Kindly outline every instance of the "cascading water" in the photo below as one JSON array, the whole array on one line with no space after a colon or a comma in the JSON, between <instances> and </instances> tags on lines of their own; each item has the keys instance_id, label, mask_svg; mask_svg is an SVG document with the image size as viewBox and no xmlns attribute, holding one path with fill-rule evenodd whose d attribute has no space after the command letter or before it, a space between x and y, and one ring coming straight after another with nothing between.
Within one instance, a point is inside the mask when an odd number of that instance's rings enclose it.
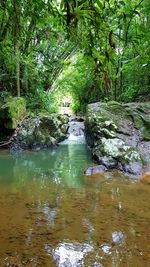
<instances>
[{"instance_id":1,"label":"cascading water","mask_svg":"<svg viewBox=\"0 0 150 267\"><path fill-rule=\"evenodd\" d=\"M60 144L84 144L86 143L85 138L84 132L85 130L84 119L79 117L70 117L69 122L68 135L67 139L63 140L65 141L60 142Z\"/></svg>"}]
</instances>

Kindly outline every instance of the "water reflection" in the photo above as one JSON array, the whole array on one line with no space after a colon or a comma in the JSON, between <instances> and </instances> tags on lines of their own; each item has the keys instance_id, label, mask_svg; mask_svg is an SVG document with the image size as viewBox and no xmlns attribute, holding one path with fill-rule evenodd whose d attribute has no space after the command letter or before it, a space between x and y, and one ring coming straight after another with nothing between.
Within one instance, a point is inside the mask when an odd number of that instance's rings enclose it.
<instances>
[{"instance_id":1,"label":"water reflection","mask_svg":"<svg viewBox=\"0 0 150 267\"><path fill-rule=\"evenodd\" d=\"M59 244L58 245L55 249L50 248L52 247L48 245L45 246L45 248L48 254L53 256L54 260L56 260L57 264L58 267L76 267L78 266L83 267L84 265L84 261L85 255L92 251L94 249L92 245L84 243L85 244L75 243L77 242L71 243L64 242Z\"/></svg>"},{"instance_id":2,"label":"water reflection","mask_svg":"<svg viewBox=\"0 0 150 267\"><path fill-rule=\"evenodd\" d=\"M77 187L82 185L81 178L86 167L89 162L90 164L90 157L87 152L86 145L66 145L60 146L53 150L49 150L38 152L29 152L17 155L12 155L6 154L0 155L0 182L7 183L14 182L22 184L26 182L27 180L32 179L36 180L37 179L41 181L41 186L44 186L44 179L51 179L54 183L59 184L65 183L69 186L73 186Z\"/></svg>"},{"instance_id":3,"label":"water reflection","mask_svg":"<svg viewBox=\"0 0 150 267\"><path fill-rule=\"evenodd\" d=\"M123 244L125 240L125 237L123 233L121 232L113 232L112 235L112 240L114 244Z\"/></svg>"},{"instance_id":4,"label":"water reflection","mask_svg":"<svg viewBox=\"0 0 150 267\"><path fill-rule=\"evenodd\" d=\"M117 267L121 266L120 263L123 259L124 249L126 248L125 244L124 244L125 238L124 234L121 232L113 232L112 235L112 243L110 239L110 244L108 243L101 244L98 248L92 241L88 243L78 243L75 241L71 243L72 242L65 242L65 241L58 244L55 248L50 244L46 244L45 246L45 250L49 256L53 258L55 260L56 266L61 267L83 267L87 266L98 267L103 267L103 264L100 262L109 262L109 266L113 267ZM120 248L120 245L124 245L124 248ZM87 263L90 262L90 265Z\"/></svg>"},{"instance_id":5,"label":"water reflection","mask_svg":"<svg viewBox=\"0 0 150 267\"><path fill-rule=\"evenodd\" d=\"M108 244L103 244L101 247L101 249L105 254L110 255L111 253L111 246Z\"/></svg>"}]
</instances>

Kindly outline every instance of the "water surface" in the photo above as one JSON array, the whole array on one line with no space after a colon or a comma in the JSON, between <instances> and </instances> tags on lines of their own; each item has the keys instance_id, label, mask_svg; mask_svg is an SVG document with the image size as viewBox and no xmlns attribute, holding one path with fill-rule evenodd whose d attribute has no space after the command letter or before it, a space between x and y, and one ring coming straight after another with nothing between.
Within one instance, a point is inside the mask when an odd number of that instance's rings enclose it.
<instances>
[{"instance_id":1,"label":"water surface","mask_svg":"<svg viewBox=\"0 0 150 267\"><path fill-rule=\"evenodd\" d=\"M84 177L84 170L91 162L89 154L86 149L85 145L63 145L56 149L38 152L29 152L13 156L5 152L0 152L0 266L7 266L7 264L18 264L18 266L65 267L146 267L150 266L150 261L149 254L150 250L149 243L149 235L150 231L149 222L150 217L149 208L149 196L150 191L149 187L139 182L133 182L116 172L90 177Z\"/></svg>"}]
</instances>

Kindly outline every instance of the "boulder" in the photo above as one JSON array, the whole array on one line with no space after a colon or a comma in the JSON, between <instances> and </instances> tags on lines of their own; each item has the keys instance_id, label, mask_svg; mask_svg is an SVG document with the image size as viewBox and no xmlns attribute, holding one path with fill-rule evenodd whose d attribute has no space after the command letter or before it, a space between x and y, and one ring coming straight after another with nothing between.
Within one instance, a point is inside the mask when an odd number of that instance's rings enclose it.
<instances>
[{"instance_id":1,"label":"boulder","mask_svg":"<svg viewBox=\"0 0 150 267\"><path fill-rule=\"evenodd\" d=\"M116 168L127 173L137 174L141 174L143 170L146 165L150 164L150 104L140 103L135 103L123 104L113 101L106 103L100 103L88 104L86 116L85 125L86 136L87 142L91 149L93 157L98 163L104 166L108 169Z\"/></svg>"},{"instance_id":2,"label":"boulder","mask_svg":"<svg viewBox=\"0 0 150 267\"><path fill-rule=\"evenodd\" d=\"M32 117L24 120L20 127L17 131L15 136L14 137L11 147L11 151L15 150L17 147L17 151L19 149L36 149L36 150L50 147L56 144L60 141L64 139L68 128L68 121L67 116L63 116L58 114L40 114L37 116Z\"/></svg>"},{"instance_id":3,"label":"boulder","mask_svg":"<svg viewBox=\"0 0 150 267\"><path fill-rule=\"evenodd\" d=\"M92 166L88 167L85 171L85 175L87 176L90 176L94 174L101 173L105 172L107 169L104 165L94 165L96 166Z\"/></svg>"}]
</instances>

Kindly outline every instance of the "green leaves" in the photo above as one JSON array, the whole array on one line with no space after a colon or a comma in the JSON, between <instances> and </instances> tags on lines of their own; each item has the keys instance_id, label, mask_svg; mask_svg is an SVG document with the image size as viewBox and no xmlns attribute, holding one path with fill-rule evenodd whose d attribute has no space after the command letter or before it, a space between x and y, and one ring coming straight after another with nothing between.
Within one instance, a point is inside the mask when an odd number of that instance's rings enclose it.
<instances>
[{"instance_id":1,"label":"green leaves","mask_svg":"<svg viewBox=\"0 0 150 267\"><path fill-rule=\"evenodd\" d=\"M102 9L103 11L103 5L102 1L98 0L95 1L95 2L101 11Z\"/></svg>"},{"instance_id":2,"label":"green leaves","mask_svg":"<svg viewBox=\"0 0 150 267\"><path fill-rule=\"evenodd\" d=\"M28 95L36 93L40 99L42 93L37 93L37 88L40 88L40 92L49 90L54 87L56 83L60 91L64 88L71 92L78 106L85 101L91 101L98 100L106 94L117 99L127 100L127 95L135 96L135 92L140 93L149 88L150 59L150 0L117 0L111 0L107 1L101 0L76 0L46 1L42 0L24 1L15 0L18 6L14 7L14 1L4 1L2 8L0 8L0 23L1 29L0 38L0 86L14 94L16 71L15 73L16 61L16 44L18 43L19 52L20 76L19 80L21 85L22 94ZM108 82L111 92L104 92ZM77 56L73 65L72 61L74 53L81 56ZM63 79L57 79L62 75ZM67 25L67 15L69 20Z\"/></svg>"}]
</instances>

